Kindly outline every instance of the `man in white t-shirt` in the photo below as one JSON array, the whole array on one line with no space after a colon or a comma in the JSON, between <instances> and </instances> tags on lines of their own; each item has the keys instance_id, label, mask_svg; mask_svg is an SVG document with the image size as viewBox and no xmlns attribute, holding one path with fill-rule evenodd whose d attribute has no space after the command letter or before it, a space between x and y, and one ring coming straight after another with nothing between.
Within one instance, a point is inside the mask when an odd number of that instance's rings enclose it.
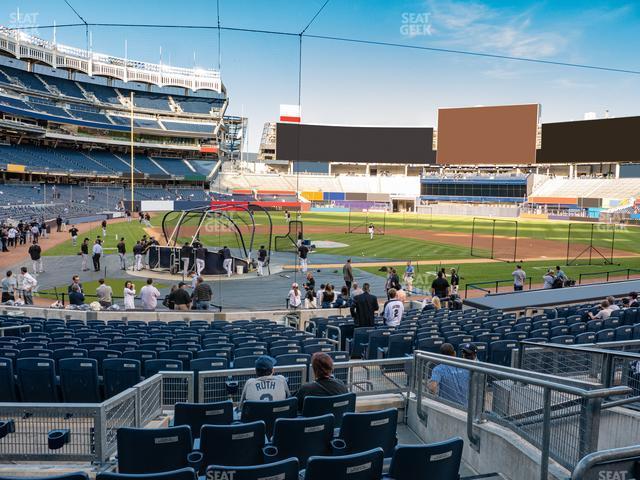
<instances>
[{"instance_id":1,"label":"man in white t-shirt","mask_svg":"<svg viewBox=\"0 0 640 480\"><path fill-rule=\"evenodd\" d=\"M388 291L389 300L385 303L383 313L383 317L386 325L390 327L394 327L399 325L403 316L404 312L404 306L402 302L397 299L397 293L396 289L392 288Z\"/></svg>"},{"instance_id":2,"label":"man in white t-shirt","mask_svg":"<svg viewBox=\"0 0 640 480\"><path fill-rule=\"evenodd\" d=\"M512 273L514 281L514 291L522 291L523 289L526 278L526 274L521 265L517 265L515 270Z\"/></svg>"},{"instance_id":3,"label":"man in white t-shirt","mask_svg":"<svg viewBox=\"0 0 640 480\"><path fill-rule=\"evenodd\" d=\"M33 305L33 300L32 296L38 284L37 280L30 274L28 272L26 267L21 267L21 271L22 283L21 285L22 289L22 294L25 305Z\"/></svg>"},{"instance_id":4,"label":"man in white t-shirt","mask_svg":"<svg viewBox=\"0 0 640 480\"><path fill-rule=\"evenodd\" d=\"M589 311L589 317L593 320L607 320L611 315L612 310L611 310L609 302L607 300L603 300L600 305L600 310L595 315Z\"/></svg>"},{"instance_id":5,"label":"man in white t-shirt","mask_svg":"<svg viewBox=\"0 0 640 480\"><path fill-rule=\"evenodd\" d=\"M255 363L256 377L250 379L246 382L241 396L239 408L241 411L244 401L280 401L290 397L290 393L286 378L281 375L273 375L273 368L276 362L274 358L264 355L257 358Z\"/></svg>"},{"instance_id":6,"label":"man in white t-shirt","mask_svg":"<svg viewBox=\"0 0 640 480\"><path fill-rule=\"evenodd\" d=\"M153 279L148 278L146 284L140 291L140 297L143 305L143 309L152 311L156 309L157 305L157 302L161 295L159 291L153 284Z\"/></svg>"}]
</instances>

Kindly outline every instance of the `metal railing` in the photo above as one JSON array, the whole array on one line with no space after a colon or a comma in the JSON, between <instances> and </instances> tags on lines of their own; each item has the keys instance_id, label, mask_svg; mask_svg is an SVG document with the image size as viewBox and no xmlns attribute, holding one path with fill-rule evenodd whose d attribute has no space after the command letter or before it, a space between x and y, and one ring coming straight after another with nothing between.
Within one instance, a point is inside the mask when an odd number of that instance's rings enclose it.
<instances>
[{"instance_id":1,"label":"metal railing","mask_svg":"<svg viewBox=\"0 0 640 480\"><path fill-rule=\"evenodd\" d=\"M609 282L610 278L612 274L617 277L622 277L626 276L626 280L629 280L632 274L636 274L640 275L640 269L628 268L624 269L619 269L606 271L596 272L584 272L579 274L578 279L578 284L582 284L582 279L588 277L600 277L604 276L606 282ZM621 275L615 275L617 274L623 274Z\"/></svg>"},{"instance_id":2,"label":"metal railing","mask_svg":"<svg viewBox=\"0 0 640 480\"><path fill-rule=\"evenodd\" d=\"M469 289L478 290L486 294L490 294L493 290L495 294L499 292L500 285L513 285L513 279L506 279L502 280L489 281L481 282L477 282L465 284L464 293L464 297L467 298ZM532 289L532 278L530 277L526 279L529 291ZM490 286L493 288L484 288L484 286Z\"/></svg>"},{"instance_id":3,"label":"metal railing","mask_svg":"<svg viewBox=\"0 0 640 480\"><path fill-rule=\"evenodd\" d=\"M481 444L475 430L480 423L490 420L511 430L529 442L541 451L540 479L547 479L550 458L571 470L581 458L597 449L599 432L600 413L604 399L628 394L630 390L627 386L606 388L584 382L531 371L526 372L508 367L418 351L415 355L415 386L419 418L426 422L426 415L422 405L425 399L430 398L466 412L467 435L471 447L480 452ZM439 381L443 365L453 369L458 382L450 383Z\"/></svg>"},{"instance_id":4,"label":"metal railing","mask_svg":"<svg viewBox=\"0 0 640 480\"><path fill-rule=\"evenodd\" d=\"M633 403L640 401L640 371L635 368L640 365L640 354L636 353L608 349L606 344L591 344L567 345L521 341L514 361L517 368L578 380L605 388L617 386L629 387L630 391L628 395L612 400L607 399L603 404L603 409Z\"/></svg>"},{"instance_id":5,"label":"metal railing","mask_svg":"<svg viewBox=\"0 0 640 480\"><path fill-rule=\"evenodd\" d=\"M19 334L26 331L27 333L31 332L31 325L12 325L14 326L0 327L0 337L6 336L6 332L10 332L15 331Z\"/></svg>"},{"instance_id":6,"label":"metal railing","mask_svg":"<svg viewBox=\"0 0 640 480\"><path fill-rule=\"evenodd\" d=\"M640 458L640 446L635 446L613 449L602 451L594 452L582 458L572 473L571 480L591 480L618 479L622 480L636 478L637 470L637 463Z\"/></svg>"}]
</instances>

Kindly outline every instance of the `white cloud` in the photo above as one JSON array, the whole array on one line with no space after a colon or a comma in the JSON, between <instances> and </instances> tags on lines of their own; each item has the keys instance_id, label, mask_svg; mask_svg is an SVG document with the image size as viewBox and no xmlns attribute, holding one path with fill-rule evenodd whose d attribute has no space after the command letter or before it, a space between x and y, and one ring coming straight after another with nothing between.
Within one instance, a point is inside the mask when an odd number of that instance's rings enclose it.
<instances>
[{"instance_id":1,"label":"white cloud","mask_svg":"<svg viewBox=\"0 0 640 480\"><path fill-rule=\"evenodd\" d=\"M595 84L586 82L582 82L574 80L567 78L556 78L550 82L553 87L560 88L570 89L583 88L595 88L596 86Z\"/></svg>"},{"instance_id":2,"label":"white cloud","mask_svg":"<svg viewBox=\"0 0 640 480\"><path fill-rule=\"evenodd\" d=\"M537 58L549 58L561 52L566 46L568 41L567 37L550 30L540 30L534 21L534 8L520 13L514 13L510 10L493 8L485 4L476 2L469 3L452 0L439 1L427 0L427 7L430 11L433 35L430 40L434 40L440 46L469 49L474 51L504 55Z\"/></svg>"}]
</instances>

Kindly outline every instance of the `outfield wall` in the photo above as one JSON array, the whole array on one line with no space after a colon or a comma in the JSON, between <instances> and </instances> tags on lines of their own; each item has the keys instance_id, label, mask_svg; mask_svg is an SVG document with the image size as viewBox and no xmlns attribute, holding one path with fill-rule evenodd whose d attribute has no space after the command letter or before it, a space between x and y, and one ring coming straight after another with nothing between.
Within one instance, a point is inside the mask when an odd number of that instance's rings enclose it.
<instances>
[{"instance_id":1,"label":"outfield wall","mask_svg":"<svg viewBox=\"0 0 640 480\"><path fill-rule=\"evenodd\" d=\"M493 206L488 205L468 204L442 203L425 206L417 206L418 213L426 214L445 215L459 215L468 216L514 218L518 218L521 210L519 207Z\"/></svg>"}]
</instances>

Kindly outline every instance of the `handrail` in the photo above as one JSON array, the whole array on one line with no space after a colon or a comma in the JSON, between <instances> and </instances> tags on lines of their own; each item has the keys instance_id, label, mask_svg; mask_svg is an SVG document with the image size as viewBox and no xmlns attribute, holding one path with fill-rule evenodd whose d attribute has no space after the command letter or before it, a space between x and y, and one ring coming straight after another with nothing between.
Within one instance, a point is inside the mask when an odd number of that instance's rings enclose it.
<instances>
[{"instance_id":1,"label":"handrail","mask_svg":"<svg viewBox=\"0 0 640 480\"><path fill-rule=\"evenodd\" d=\"M20 332L21 330L26 328L28 333L29 332L31 331L31 325L26 324L28 325L16 325L4 327L0 327L0 337L5 336L5 331L16 329Z\"/></svg>"},{"instance_id":2,"label":"handrail","mask_svg":"<svg viewBox=\"0 0 640 480\"><path fill-rule=\"evenodd\" d=\"M513 284L513 279L505 279L503 280L496 280L480 282L469 283L465 284L465 298L469 297L468 296L468 292L469 288L479 290L485 292L490 295L491 289L482 288L481 285L490 285L495 286L495 293L499 293L499 288L500 284ZM532 276L527 278L528 285L528 289L531 290L532 288Z\"/></svg>"},{"instance_id":3,"label":"handrail","mask_svg":"<svg viewBox=\"0 0 640 480\"><path fill-rule=\"evenodd\" d=\"M608 282L610 278L610 274L618 273L622 272L626 272L626 279L629 280L630 278L631 272L640 273L640 269L628 268L624 269L619 269L606 271L596 272L584 272L579 274L578 279L578 284L582 284L581 283L583 277L596 276L606 275L606 282Z\"/></svg>"},{"instance_id":4,"label":"handrail","mask_svg":"<svg viewBox=\"0 0 640 480\"><path fill-rule=\"evenodd\" d=\"M604 388L590 388L593 384L552 375L527 371L525 376L519 369L454 357L422 351L416 351L415 357L443 364L462 368L495 377L504 377L512 380L545 388L552 388L562 392L587 398L605 398L610 396L627 394L633 390L629 387L620 386ZM584 385L582 387L561 383L569 381L577 385Z\"/></svg>"},{"instance_id":5,"label":"handrail","mask_svg":"<svg viewBox=\"0 0 640 480\"><path fill-rule=\"evenodd\" d=\"M620 357L624 357L637 360L640 360L640 353L629 352L621 350L621 351L595 347L594 345L606 345L594 343L588 344L574 344L570 345L549 343L543 343L533 342L526 340L521 340L519 348L521 350L526 344L532 347L547 348L551 348L561 350L566 350L581 351L600 354L613 354ZM522 355L520 355L518 360L520 366ZM607 342L611 344L615 342Z\"/></svg>"},{"instance_id":6,"label":"handrail","mask_svg":"<svg viewBox=\"0 0 640 480\"><path fill-rule=\"evenodd\" d=\"M589 454L582 458L575 468L572 473L571 480L586 480L590 469L599 464L610 462L617 460L631 460L640 457L640 445L633 446L594 452ZM611 477L598 477L601 478L626 478L626 474L625 476Z\"/></svg>"}]
</instances>

